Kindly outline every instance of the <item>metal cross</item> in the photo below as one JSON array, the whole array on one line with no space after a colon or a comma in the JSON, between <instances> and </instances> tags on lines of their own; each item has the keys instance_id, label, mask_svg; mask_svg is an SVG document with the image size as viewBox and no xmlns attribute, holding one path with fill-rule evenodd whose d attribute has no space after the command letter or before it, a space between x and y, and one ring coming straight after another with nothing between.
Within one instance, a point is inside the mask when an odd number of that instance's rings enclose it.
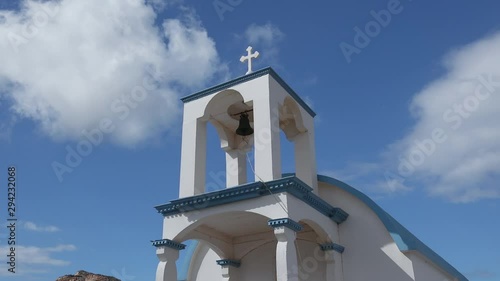
<instances>
[{"instance_id":1,"label":"metal cross","mask_svg":"<svg viewBox=\"0 0 500 281\"><path fill-rule=\"evenodd\" d=\"M257 50L256 52L252 54L252 47L250 46L246 49L247 53L247 56L242 56L240 59L241 62L246 62L244 61L248 60L248 71L245 73L248 74L252 73L252 58L256 58L259 56L259 52Z\"/></svg>"}]
</instances>

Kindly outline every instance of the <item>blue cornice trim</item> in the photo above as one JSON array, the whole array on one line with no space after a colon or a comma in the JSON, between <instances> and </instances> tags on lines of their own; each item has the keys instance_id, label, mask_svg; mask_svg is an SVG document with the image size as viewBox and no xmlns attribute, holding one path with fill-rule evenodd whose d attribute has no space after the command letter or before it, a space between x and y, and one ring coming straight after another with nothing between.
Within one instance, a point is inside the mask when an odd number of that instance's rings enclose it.
<instances>
[{"instance_id":1,"label":"blue cornice trim","mask_svg":"<svg viewBox=\"0 0 500 281\"><path fill-rule=\"evenodd\" d=\"M270 73L271 68L269 67L257 71L247 75L242 76L226 82L209 88L201 91L181 98L182 103L186 103L206 96L226 89L234 86L260 77Z\"/></svg>"},{"instance_id":2,"label":"blue cornice trim","mask_svg":"<svg viewBox=\"0 0 500 281\"><path fill-rule=\"evenodd\" d=\"M181 250L185 249L186 245L179 243L169 239L160 239L162 240L158 240L152 241L152 245L158 248L161 247L166 247L171 248L177 250Z\"/></svg>"},{"instance_id":3,"label":"blue cornice trim","mask_svg":"<svg viewBox=\"0 0 500 281\"><path fill-rule=\"evenodd\" d=\"M378 217L382 222L398 247L400 251L404 252L413 251L417 251L452 276L456 278L460 281L467 281L469 280L445 260L421 241L385 211L366 195L349 185L341 181L331 177L320 175L318 175L318 181L332 185L337 187L352 195L357 198L370 208Z\"/></svg>"},{"instance_id":4,"label":"blue cornice trim","mask_svg":"<svg viewBox=\"0 0 500 281\"><path fill-rule=\"evenodd\" d=\"M206 96L229 88L234 86L260 77L268 74L276 80L280 86L284 88L295 100L298 104L299 103L313 118L316 114L300 97L275 71L274 71L270 66L247 75L242 76L224 83L220 84L204 90L187 96L180 99L184 103L186 103Z\"/></svg>"},{"instance_id":5,"label":"blue cornice trim","mask_svg":"<svg viewBox=\"0 0 500 281\"><path fill-rule=\"evenodd\" d=\"M170 203L161 205L155 207L158 212L166 216L222 205L279 193L287 192L306 203L335 222L339 224L347 219L348 214L340 208L333 207L328 203L312 192L312 188L293 175L265 183L261 182L256 182L190 197L173 200Z\"/></svg>"},{"instance_id":6,"label":"blue cornice trim","mask_svg":"<svg viewBox=\"0 0 500 281\"><path fill-rule=\"evenodd\" d=\"M241 262L239 261L227 259L220 259L222 260L217 260L216 263L221 266L230 266L235 267L237 268L241 266Z\"/></svg>"},{"instance_id":7,"label":"blue cornice trim","mask_svg":"<svg viewBox=\"0 0 500 281\"><path fill-rule=\"evenodd\" d=\"M320 247L322 251L330 251L332 250L342 254L344 251L345 249L346 248L338 244L334 243L328 243L326 244L321 244Z\"/></svg>"},{"instance_id":8,"label":"blue cornice trim","mask_svg":"<svg viewBox=\"0 0 500 281\"><path fill-rule=\"evenodd\" d=\"M268 225L274 228L280 227L283 226L288 228L296 232L298 232L302 230L304 228L299 223L294 221L294 220L287 218L282 218L278 219L273 219L268 221Z\"/></svg>"}]
</instances>

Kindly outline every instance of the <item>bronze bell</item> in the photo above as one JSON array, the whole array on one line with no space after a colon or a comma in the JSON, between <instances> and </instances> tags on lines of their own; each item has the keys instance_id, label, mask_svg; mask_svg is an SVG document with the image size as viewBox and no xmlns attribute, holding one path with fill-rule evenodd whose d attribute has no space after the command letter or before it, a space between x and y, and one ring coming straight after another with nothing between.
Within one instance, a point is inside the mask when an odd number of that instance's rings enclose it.
<instances>
[{"instance_id":1,"label":"bronze bell","mask_svg":"<svg viewBox=\"0 0 500 281\"><path fill-rule=\"evenodd\" d=\"M240 116L239 125L236 131L236 134L242 136L247 136L253 134L254 132L253 128L250 125L249 117L247 113L241 113Z\"/></svg>"}]
</instances>

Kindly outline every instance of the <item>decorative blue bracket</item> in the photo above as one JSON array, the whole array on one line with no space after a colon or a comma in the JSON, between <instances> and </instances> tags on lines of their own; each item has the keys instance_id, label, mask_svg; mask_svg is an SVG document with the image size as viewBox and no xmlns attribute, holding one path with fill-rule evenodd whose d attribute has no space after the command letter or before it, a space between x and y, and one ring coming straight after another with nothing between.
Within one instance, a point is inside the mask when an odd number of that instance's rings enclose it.
<instances>
[{"instance_id":1,"label":"decorative blue bracket","mask_svg":"<svg viewBox=\"0 0 500 281\"><path fill-rule=\"evenodd\" d=\"M326 244L321 244L320 247L322 251L331 251L331 250L335 251L339 253L343 253L345 249L346 248L338 244L334 243L328 243Z\"/></svg>"},{"instance_id":2,"label":"decorative blue bracket","mask_svg":"<svg viewBox=\"0 0 500 281\"><path fill-rule=\"evenodd\" d=\"M293 220L288 218L282 218L280 219L276 219L270 220L268 221L268 225L274 228L283 226L288 228L296 232L300 231L303 229L302 225L301 225Z\"/></svg>"},{"instance_id":3,"label":"decorative blue bracket","mask_svg":"<svg viewBox=\"0 0 500 281\"><path fill-rule=\"evenodd\" d=\"M241 266L241 262L239 261L228 259L221 259L216 261L218 265L223 266L230 266L235 267L237 268Z\"/></svg>"},{"instance_id":4,"label":"decorative blue bracket","mask_svg":"<svg viewBox=\"0 0 500 281\"><path fill-rule=\"evenodd\" d=\"M152 241L152 245L158 248L161 247L166 247L171 248L177 250L181 250L185 249L186 245L176 242L172 240L166 239L161 239L163 240L158 240Z\"/></svg>"}]
</instances>

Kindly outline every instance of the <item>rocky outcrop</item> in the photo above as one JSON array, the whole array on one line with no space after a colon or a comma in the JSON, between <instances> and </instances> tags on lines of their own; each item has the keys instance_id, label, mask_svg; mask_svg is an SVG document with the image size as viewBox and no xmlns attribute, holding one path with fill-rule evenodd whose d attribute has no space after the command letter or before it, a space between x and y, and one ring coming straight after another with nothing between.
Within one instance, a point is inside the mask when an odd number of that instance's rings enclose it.
<instances>
[{"instance_id":1,"label":"rocky outcrop","mask_svg":"<svg viewBox=\"0 0 500 281\"><path fill-rule=\"evenodd\" d=\"M82 270L81 270L72 275L66 275L58 278L56 281L122 281L118 279L110 276L108 276L97 274L90 273Z\"/></svg>"}]
</instances>

